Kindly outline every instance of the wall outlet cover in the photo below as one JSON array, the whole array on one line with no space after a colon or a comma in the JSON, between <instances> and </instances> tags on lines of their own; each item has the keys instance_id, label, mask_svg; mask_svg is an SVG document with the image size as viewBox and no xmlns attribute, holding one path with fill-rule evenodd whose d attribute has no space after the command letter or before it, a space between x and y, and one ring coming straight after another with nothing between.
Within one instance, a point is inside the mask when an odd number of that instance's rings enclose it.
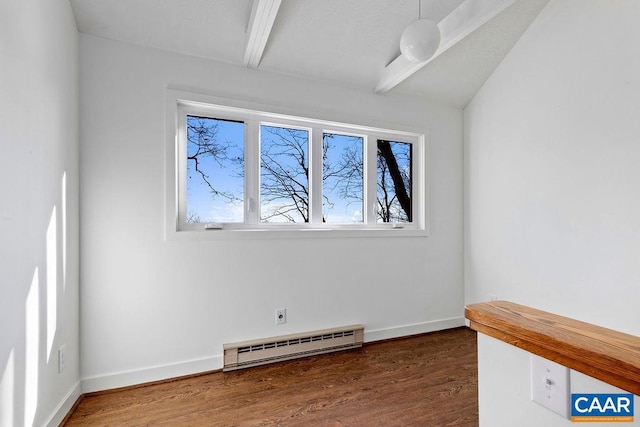
<instances>
[{"instance_id":1,"label":"wall outlet cover","mask_svg":"<svg viewBox=\"0 0 640 427\"><path fill-rule=\"evenodd\" d=\"M62 373L65 370L66 366L66 358L65 351L66 347L67 346L63 345L58 349L58 373Z\"/></svg>"},{"instance_id":2,"label":"wall outlet cover","mask_svg":"<svg viewBox=\"0 0 640 427\"><path fill-rule=\"evenodd\" d=\"M568 419L570 412L570 372L569 368L539 356L531 354L531 399L545 407Z\"/></svg>"},{"instance_id":3,"label":"wall outlet cover","mask_svg":"<svg viewBox=\"0 0 640 427\"><path fill-rule=\"evenodd\" d=\"M276 325L283 324L287 323L286 308L279 308L281 309L276 309L275 316Z\"/></svg>"}]
</instances>

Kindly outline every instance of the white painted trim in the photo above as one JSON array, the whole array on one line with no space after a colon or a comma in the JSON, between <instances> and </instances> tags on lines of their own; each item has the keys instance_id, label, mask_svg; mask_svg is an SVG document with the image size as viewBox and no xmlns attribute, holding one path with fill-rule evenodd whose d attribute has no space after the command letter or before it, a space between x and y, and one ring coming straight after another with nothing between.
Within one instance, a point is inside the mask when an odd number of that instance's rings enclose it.
<instances>
[{"instance_id":1,"label":"white painted trim","mask_svg":"<svg viewBox=\"0 0 640 427\"><path fill-rule=\"evenodd\" d=\"M426 65L503 11L516 0L466 0L438 23L441 34L441 43L434 55L426 61L417 63L409 61L404 55L400 55L386 67L375 89L374 93L386 93L405 80Z\"/></svg>"},{"instance_id":2,"label":"white painted trim","mask_svg":"<svg viewBox=\"0 0 640 427\"><path fill-rule=\"evenodd\" d=\"M117 388L157 381L221 369L223 365L223 354L215 356L172 364L156 366L135 370L126 371L104 375L85 378L82 381L82 392L86 393Z\"/></svg>"},{"instance_id":3,"label":"white painted trim","mask_svg":"<svg viewBox=\"0 0 640 427\"><path fill-rule=\"evenodd\" d=\"M276 109L272 113L261 108L262 104L249 101L223 99L213 96L168 88L166 98L165 197L165 240L191 240L311 238L392 237L425 237L429 236L428 183L428 159L429 151L428 132L409 126L393 126L388 128L359 124L350 124L285 114ZM274 124L313 129L319 133L327 129L332 132L359 135L370 139L368 152L376 151L369 146L376 138L413 144L413 178L412 182L414 203L413 222L404 224L402 228L397 228L391 223L377 223L371 203L366 204L371 211L365 218L368 224L325 224L320 222L305 224L281 224L275 223L261 224L257 222L256 200L258 200L257 179L258 153L245 149L246 162L252 169L245 173L245 189L247 198L245 203L246 217L244 223L229 223L220 228L210 230L199 224L184 224L180 217L184 212L184 203L179 195L186 193L185 173L178 166L180 139L179 133L184 126L180 124L181 116L187 112L205 115L215 113L217 118L244 121L248 125L247 135L255 131L256 123L273 120ZM375 200L376 182L366 181L371 192L365 195L366 201ZM375 157L371 155L369 160L373 170L366 176L367 180L375 179Z\"/></svg>"},{"instance_id":4,"label":"white painted trim","mask_svg":"<svg viewBox=\"0 0 640 427\"><path fill-rule=\"evenodd\" d=\"M437 25L445 36L438 50L434 56L441 54L505 10L508 6L512 5L517 0L467 0L455 9Z\"/></svg>"},{"instance_id":5,"label":"white painted trim","mask_svg":"<svg viewBox=\"0 0 640 427\"><path fill-rule=\"evenodd\" d=\"M373 330L368 331L365 326L364 343L383 340L406 337L414 335L438 331L465 326L465 321L464 317L451 317L453 318L448 318L431 321L388 328Z\"/></svg>"},{"instance_id":6,"label":"white painted trim","mask_svg":"<svg viewBox=\"0 0 640 427\"><path fill-rule=\"evenodd\" d=\"M251 68L257 68L260 62L280 6L282 0L254 0L248 26L247 35L247 40L243 62L244 66Z\"/></svg>"},{"instance_id":7,"label":"white painted trim","mask_svg":"<svg viewBox=\"0 0 640 427\"><path fill-rule=\"evenodd\" d=\"M63 420L71 410L76 402L82 394L82 382L78 381L70 390L65 397L51 415L48 420L45 424L48 427L56 427L60 425Z\"/></svg>"},{"instance_id":8,"label":"white painted trim","mask_svg":"<svg viewBox=\"0 0 640 427\"><path fill-rule=\"evenodd\" d=\"M223 365L223 354L215 356L172 364L127 371L105 375L86 378L82 380L82 393L87 393L129 386L217 370L222 369ZM420 323L368 331L365 327L364 343L403 337L466 326L464 317L453 317ZM64 417L80 394L78 390L74 399L69 398L70 402L69 407L65 401L66 412L58 411Z\"/></svg>"}]
</instances>

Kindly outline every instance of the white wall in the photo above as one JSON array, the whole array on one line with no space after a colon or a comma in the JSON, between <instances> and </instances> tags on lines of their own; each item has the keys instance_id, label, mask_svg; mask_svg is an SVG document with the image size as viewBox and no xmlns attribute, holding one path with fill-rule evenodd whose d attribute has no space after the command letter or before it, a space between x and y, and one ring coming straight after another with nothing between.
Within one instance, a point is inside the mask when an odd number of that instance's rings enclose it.
<instances>
[{"instance_id":1,"label":"white wall","mask_svg":"<svg viewBox=\"0 0 640 427\"><path fill-rule=\"evenodd\" d=\"M58 424L80 393L78 289L78 83L78 36L71 8L67 0L0 1L0 426L8 426ZM57 349L65 344L66 368L60 375L57 371Z\"/></svg>"},{"instance_id":2,"label":"white wall","mask_svg":"<svg viewBox=\"0 0 640 427\"><path fill-rule=\"evenodd\" d=\"M462 258L462 110L378 95L366 90L296 79L181 55L132 46L81 34L81 155L82 271L81 275L82 373L86 392L222 367L222 343L363 322L367 332L366 341L462 325L463 295ZM418 238L350 238L207 240L196 241L164 240L165 208L165 95L167 87L270 104L282 112L350 123L387 127L410 126L430 131L429 196L430 236ZM275 327L274 310L280 306L288 309L288 324Z\"/></svg>"},{"instance_id":3,"label":"white wall","mask_svg":"<svg viewBox=\"0 0 640 427\"><path fill-rule=\"evenodd\" d=\"M640 336L640 313L637 308L640 301L640 168L637 163L640 158L640 56L638 52L640 5L635 1L571 0L552 0L465 110L465 298L467 303L487 300L490 295ZM488 425L482 394L489 393L498 401L515 387L522 373L506 369L507 385L489 377L480 380L481 424ZM508 414L523 414L532 403L523 398L518 404L507 409ZM480 362L497 355L480 351Z\"/></svg>"},{"instance_id":4,"label":"white wall","mask_svg":"<svg viewBox=\"0 0 640 427\"><path fill-rule=\"evenodd\" d=\"M478 334L478 351L481 356L478 361L479 379L479 391L480 425L490 427L512 426L525 427L569 427L577 424L530 400L531 392L530 367L531 353L483 334ZM576 371L570 370L570 393L588 394L597 393L630 393ZM599 422L593 424L599 427L610 426L640 426L638 412L640 397L634 396L635 420L630 423Z\"/></svg>"}]
</instances>

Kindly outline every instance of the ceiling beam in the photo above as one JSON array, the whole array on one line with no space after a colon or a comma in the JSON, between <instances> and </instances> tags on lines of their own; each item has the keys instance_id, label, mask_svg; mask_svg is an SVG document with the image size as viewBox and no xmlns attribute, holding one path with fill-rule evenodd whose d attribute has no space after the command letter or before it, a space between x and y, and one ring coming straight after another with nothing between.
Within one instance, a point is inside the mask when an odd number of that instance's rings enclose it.
<instances>
[{"instance_id":1,"label":"ceiling beam","mask_svg":"<svg viewBox=\"0 0 640 427\"><path fill-rule=\"evenodd\" d=\"M243 61L244 66L251 68L257 68L260 62L268 39L282 0L254 0L250 17L247 29L247 39Z\"/></svg>"},{"instance_id":2,"label":"ceiling beam","mask_svg":"<svg viewBox=\"0 0 640 427\"><path fill-rule=\"evenodd\" d=\"M439 48L431 58L426 61L417 63L409 61L404 55L400 55L386 67L375 89L375 93L386 93L453 46L494 17L498 15L517 0L466 0L438 23L441 35L441 42Z\"/></svg>"}]
</instances>

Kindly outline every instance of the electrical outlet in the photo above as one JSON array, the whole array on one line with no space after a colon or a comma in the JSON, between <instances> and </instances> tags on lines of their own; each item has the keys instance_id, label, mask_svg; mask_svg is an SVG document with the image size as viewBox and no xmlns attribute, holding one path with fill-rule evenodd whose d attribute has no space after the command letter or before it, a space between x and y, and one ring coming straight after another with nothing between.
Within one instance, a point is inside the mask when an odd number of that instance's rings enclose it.
<instances>
[{"instance_id":1,"label":"electrical outlet","mask_svg":"<svg viewBox=\"0 0 640 427\"><path fill-rule=\"evenodd\" d=\"M283 324L287 323L286 312L286 308L282 308L280 309L276 309L275 313L275 317L276 325Z\"/></svg>"},{"instance_id":2,"label":"electrical outlet","mask_svg":"<svg viewBox=\"0 0 640 427\"><path fill-rule=\"evenodd\" d=\"M62 345L58 350L58 373L62 373L64 370L66 366L65 349L66 345Z\"/></svg>"}]
</instances>

